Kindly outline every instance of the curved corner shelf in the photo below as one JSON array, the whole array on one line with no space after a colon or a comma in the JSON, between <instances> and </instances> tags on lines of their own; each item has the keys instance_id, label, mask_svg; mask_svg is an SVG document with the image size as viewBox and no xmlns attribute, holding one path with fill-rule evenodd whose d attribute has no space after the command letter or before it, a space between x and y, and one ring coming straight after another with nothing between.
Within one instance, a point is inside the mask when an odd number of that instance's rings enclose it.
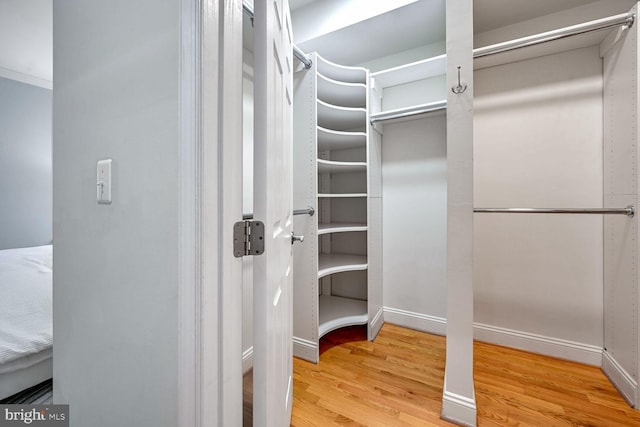
<instances>
[{"instance_id":1,"label":"curved corner shelf","mask_svg":"<svg viewBox=\"0 0 640 427\"><path fill-rule=\"evenodd\" d=\"M330 104L348 107L353 107L362 108L366 107L366 85L363 83L346 83L334 80L317 73L317 95L319 99Z\"/></svg>"},{"instance_id":2,"label":"curved corner shelf","mask_svg":"<svg viewBox=\"0 0 640 427\"><path fill-rule=\"evenodd\" d=\"M366 68L345 66L336 64L321 57L320 55L316 54L316 59L317 71L324 76L338 81L350 83L362 83L366 84L367 80L367 72Z\"/></svg>"},{"instance_id":3,"label":"curved corner shelf","mask_svg":"<svg viewBox=\"0 0 640 427\"><path fill-rule=\"evenodd\" d=\"M351 162L333 161L321 159L317 159L318 173L330 173L334 174L339 173L366 172L367 164L366 162Z\"/></svg>"},{"instance_id":4,"label":"curved corner shelf","mask_svg":"<svg viewBox=\"0 0 640 427\"><path fill-rule=\"evenodd\" d=\"M318 279L333 274L342 272L366 270L368 268L367 261L367 256L363 255L339 254L319 254L318 261Z\"/></svg>"},{"instance_id":5,"label":"curved corner shelf","mask_svg":"<svg viewBox=\"0 0 640 427\"><path fill-rule=\"evenodd\" d=\"M363 232L368 230L368 226L366 224L358 223L318 223L318 235L345 232Z\"/></svg>"},{"instance_id":6,"label":"curved corner shelf","mask_svg":"<svg viewBox=\"0 0 640 427\"><path fill-rule=\"evenodd\" d=\"M319 299L319 338L336 329L347 326L360 325L368 324L368 312L367 301L339 297L335 296L321 295Z\"/></svg>"},{"instance_id":7,"label":"curved corner shelf","mask_svg":"<svg viewBox=\"0 0 640 427\"><path fill-rule=\"evenodd\" d=\"M318 99L317 103L318 125L325 128L342 131L346 131L355 130L364 131L366 126L367 112L366 108L361 108L343 107L330 104Z\"/></svg>"},{"instance_id":8,"label":"curved corner shelf","mask_svg":"<svg viewBox=\"0 0 640 427\"><path fill-rule=\"evenodd\" d=\"M342 194L338 193L318 193L318 197L321 198L365 198L367 197L367 193L346 193Z\"/></svg>"},{"instance_id":9,"label":"curved corner shelf","mask_svg":"<svg viewBox=\"0 0 640 427\"><path fill-rule=\"evenodd\" d=\"M328 129L318 126L317 131L318 151L325 151L344 149L362 147L366 146L366 132L357 132L339 131Z\"/></svg>"}]
</instances>

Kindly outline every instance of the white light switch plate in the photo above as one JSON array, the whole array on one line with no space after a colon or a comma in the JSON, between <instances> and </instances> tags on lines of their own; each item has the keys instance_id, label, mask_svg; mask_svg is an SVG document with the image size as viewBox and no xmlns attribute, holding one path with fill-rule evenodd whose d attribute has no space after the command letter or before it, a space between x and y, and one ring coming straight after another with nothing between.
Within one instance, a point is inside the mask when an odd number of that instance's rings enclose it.
<instances>
[{"instance_id":1,"label":"white light switch plate","mask_svg":"<svg viewBox=\"0 0 640 427\"><path fill-rule=\"evenodd\" d=\"M112 200L111 193L111 171L112 159L107 159L98 161L97 166L97 182L96 186L97 190L97 200L99 204L111 204Z\"/></svg>"}]
</instances>

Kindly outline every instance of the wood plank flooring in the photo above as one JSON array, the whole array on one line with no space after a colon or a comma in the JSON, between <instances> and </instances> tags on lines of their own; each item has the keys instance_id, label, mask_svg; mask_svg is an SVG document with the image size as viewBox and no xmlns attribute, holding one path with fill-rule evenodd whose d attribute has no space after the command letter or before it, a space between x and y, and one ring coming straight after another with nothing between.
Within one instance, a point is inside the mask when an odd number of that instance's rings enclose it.
<instances>
[{"instance_id":1,"label":"wood plank flooring","mask_svg":"<svg viewBox=\"0 0 640 427\"><path fill-rule=\"evenodd\" d=\"M292 426L448 426L453 425L440 419L442 389L445 361L445 338L385 324L375 342L367 342L364 329L359 327L340 329L321 340L321 361L318 365L297 359L294 360L294 397ZM476 343L474 359L475 383L479 426L640 426L640 412L635 411L628 406L598 368L483 343Z\"/></svg>"}]
</instances>

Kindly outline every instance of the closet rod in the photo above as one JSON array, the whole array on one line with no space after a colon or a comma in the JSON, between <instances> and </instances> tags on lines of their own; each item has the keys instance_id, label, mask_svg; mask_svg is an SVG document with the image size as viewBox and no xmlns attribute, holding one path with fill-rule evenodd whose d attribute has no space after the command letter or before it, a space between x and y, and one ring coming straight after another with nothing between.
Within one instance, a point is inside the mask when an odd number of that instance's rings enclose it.
<instances>
[{"instance_id":1,"label":"closet rod","mask_svg":"<svg viewBox=\"0 0 640 427\"><path fill-rule=\"evenodd\" d=\"M408 117L446 109L446 100L418 105L405 108L372 114L370 116L370 120L371 124L382 121Z\"/></svg>"},{"instance_id":2,"label":"closet rod","mask_svg":"<svg viewBox=\"0 0 640 427\"><path fill-rule=\"evenodd\" d=\"M308 206L307 208L303 209L294 210L292 215L306 215L313 216L315 213L314 207ZM243 214L243 220L249 220L254 218L254 214L252 213L245 213L247 214Z\"/></svg>"},{"instance_id":3,"label":"closet rod","mask_svg":"<svg viewBox=\"0 0 640 427\"><path fill-rule=\"evenodd\" d=\"M626 215L630 217L633 217L635 213L635 206L630 205L625 208L474 208L474 213L519 213L542 214L611 214Z\"/></svg>"},{"instance_id":4,"label":"closet rod","mask_svg":"<svg viewBox=\"0 0 640 427\"><path fill-rule=\"evenodd\" d=\"M300 60L303 64L306 69L310 69L312 65L312 62L303 51L300 50L296 45L292 45L293 47L293 52L294 56Z\"/></svg>"},{"instance_id":5,"label":"closet rod","mask_svg":"<svg viewBox=\"0 0 640 427\"><path fill-rule=\"evenodd\" d=\"M296 45L293 45L293 52L294 56L300 60L304 65L306 69L311 68L312 62L303 51L299 49ZM248 3L248 1L244 0L243 3L243 12L247 14L251 19L253 24L254 10L253 5Z\"/></svg>"},{"instance_id":6,"label":"closet rod","mask_svg":"<svg viewBox=\"0 0 640 427\"><path fill-rule=\"evenodd\" d=\"M629 14L625 13L583 23L559 29L524 37L479 48L473 50L474 59L518 49L582 34L623 25L629 28L634 24L635 18L635 14Z\"/></svg>"}]
</instances>

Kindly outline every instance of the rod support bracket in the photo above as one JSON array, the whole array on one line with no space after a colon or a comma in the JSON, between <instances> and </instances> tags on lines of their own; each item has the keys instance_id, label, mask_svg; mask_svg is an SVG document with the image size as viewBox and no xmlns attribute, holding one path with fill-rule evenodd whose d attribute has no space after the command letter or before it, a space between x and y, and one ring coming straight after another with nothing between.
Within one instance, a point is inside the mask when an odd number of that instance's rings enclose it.
<instances>
[{"instance_id":1,"label":"rod support bracket","mask_svg":"<svg viewBox=\"0 0 640 427\"><path fill-rule=\"evenodd\" d=\"M632 28L635 22L636 16L636 15L632 13L630 14L629 14L626 20L625 26L628 28Z\"/></svg>"}]
</instances>

